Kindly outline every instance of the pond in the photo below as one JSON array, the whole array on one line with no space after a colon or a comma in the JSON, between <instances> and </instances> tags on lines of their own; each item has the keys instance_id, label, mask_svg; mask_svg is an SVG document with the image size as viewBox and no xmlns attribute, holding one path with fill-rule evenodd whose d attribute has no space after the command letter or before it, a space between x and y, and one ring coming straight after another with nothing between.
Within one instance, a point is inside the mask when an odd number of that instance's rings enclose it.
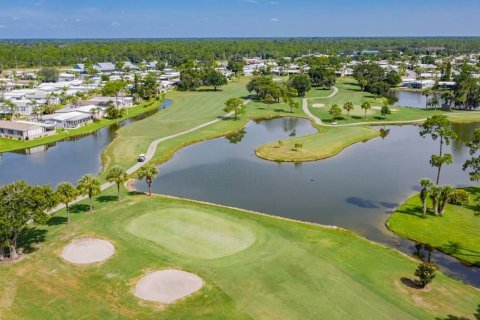
<instances>
[{"instance_id":1,"label":"pond","mask_svg":"<svg viewBox=\"0 0 480 320\"><path fill-rule=\"evenodd\" d=\"M66 181L74 183L83 175L89 173L95 174L100 172L102 168L101 155L105 149L115 137L116 132L120 127L145 118L171 105L171 101L166 100L159 108L101 129L93 133L69 138L69 139L33 148L15 152L0 153L0 185L7 184L19 179L23 179L32 184L49 184L55 187L59 182Z\"/></svg>"},{"instance_id":2,"label":"pond","mask_svg":"<svg viewBox=\"0 0 480 320\"><path fill-rule=\"evenodd\" d=\"M172 159L159 167L160 173L153 186L154 192L238 207L300 220L344 227L375 241L389 245L410 254L414 251L414 243L393 235L384 225L389 214L409 197L418 191L418 180L424 177L435 178L435 170L429 166L430 155L438 151L438 142L420 138L418 126L389 126L390 134L383 140L379 138L352 146L333 158L315 162L299 164L269 162L255 157L254 150L260 145L295 135L302 135L314 132L310 122L303 119L275 119L257 123L251 122L247 125L244 134L211 140L187 147L177 152ZM454 164L443 169L441 183L459 186L469 184L468 175L462 171L461 167L468 154L464 143L480 125L453 126L461 138L449 147L454 157ZM480 269L463 266L454 259L436 251L431 259L441 265L444 272L473 284L480 286ZM146 190L145 182L139 181L135 184L139 190Z\"/></svg>"},{"instance_id":3,"label":"pond","mask_svg":"<svg viewBox=\"0 0 480 320\"><path fill-rule=\"evenodd\" d=\"M396 106L410 107L419 108L425 108L427 100L426 97L421 94L421 91L398 90L393 90L393 92L394 96L398 98L398 101L393 105Z\"/></svg>"}]
</instances>

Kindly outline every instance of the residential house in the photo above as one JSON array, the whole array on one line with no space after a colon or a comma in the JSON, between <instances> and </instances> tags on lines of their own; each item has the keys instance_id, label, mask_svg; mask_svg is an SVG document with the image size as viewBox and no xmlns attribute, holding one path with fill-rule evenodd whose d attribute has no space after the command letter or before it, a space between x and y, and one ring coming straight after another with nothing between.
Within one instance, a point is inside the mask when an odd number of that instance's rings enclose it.
<instances>
[{"instance_id":1,"label":"residential house","mask_svg":"<svg viewBox=\"0 0 480 320\"><path fill-rule=\"evenodd\" d=\"M113 63L109 62L104 62L102 63L97 63L94 67L95 69L101 73L111 73L115 71L116 71L115 65Z\"/></svg>"},{"instance_id":2,"label":"residential house","mask_svg":"<svg viewBox=\"0 0 480 320\"><path fill-rule=\"evenodd\" d=\"M56 133L52 126L47 126L40 124L32 122L28 122L10 121L0 120L0 137L7 138L12 138L24 140L28 140L44 136L50 135Z\"/></svg>"},{"instance_id":3,"label":"residential house","mask_svg":"<svg viewBox=\"0 0 480 320\"><path fill-rule=\"evenodd\" d=\"M84 125L93 121L93 115L90 113L88 114L76 111L71 112L63 113L57 113L50 115L43 116L42 120L46 123L55 125L56 128L73 129L80 127Z\"/></svg>"}]
</instances>

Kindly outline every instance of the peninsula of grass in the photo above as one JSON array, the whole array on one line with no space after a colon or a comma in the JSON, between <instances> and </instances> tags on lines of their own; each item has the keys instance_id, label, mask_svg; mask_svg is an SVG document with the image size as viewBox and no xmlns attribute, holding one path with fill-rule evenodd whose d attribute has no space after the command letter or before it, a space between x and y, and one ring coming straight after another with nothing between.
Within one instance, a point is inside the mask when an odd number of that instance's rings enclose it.
<instances>
[{"instance_id":1,"label":"peninsula of grass","mask_svg":"<svg viewBox=\"0 0 480 320\"><path fill-rule=\"evenodd\" d=\"M466 206L448 205L443 217L439 217L429 214L424 219L422 216L422 206L418 195L415 195L398 208L392 216L388 219L387 224L388 228L400 236L420 243L427 244L448 254L453 256L462 261L480 266L480 235L478 231L480 230L480 216L475 215L476 208L472 206ZM464 189L470 193L471 200L475 199L480 194L480 188L472 188Z\"/></svg>"},{"instance_id":2,"label":"peninsula of grass","mask_svg":"<svg viewBox=\"0 0 480 320\"><path fill-rule=\"evenodd\" d=\"M100 119L100 120L86 125L76 129L59 131L54 135L26 141L13 139L0 138L0 153L5 152L26 149L35 147L68 139L74 137L92 133L110 125L126 120L157 109L164 102L160 101L156 101L152 102L146 102L128 109L128 114L125 114L122 118L116 119Z\"/></svg>"},{"instance_id":3,"label":"peninsula of grass","mask_svg":"<svg viewBox=\"0 0 480 320\"><path fill-rule=\"evenodd\" d=\"M361 142L365 142L379 136L379 132L373 129L357 126L359 127L329 128L321 128L318 133L286 140L282 140L259 147L256 151L256 155L262 159L279 162L302 162L322 160L336 155L349 146Z\"/></svg>"},{"instance_id":4,"label":"peninsula of grass","mask_svg":"<svg viewBox=\"0 0 480 320\"><path fill-rule=\"evenodd\" d=\"M159 163L166 161L179 149L188 145L228 134L240 130L250 120L259 120L280 117L297 117L308 118L301 108L291 111L285 103L274 104L269 106L259 101L253 101L248 104L245 114L240 115L238 119L229 118L223 119L225 115L224 108L224 102L233 97L240 97L244 100L251 98L245 87L249 80L246 76L233 80L216 92L210 88L201 88L195 91L170 91L166 97L172 101L172 107L152 116L119 129L116 137L103 154L104 173L113 166L118 165L127 169L136 163L138 155L146 152L150 144L155 140L184 132L198 126L217 119L223 120L202 128L165 141L158 145L152 162ZM304 139L305 155L301 157L309 160L300 160L290 155L283 157L270 157L279 161L311 161L321 159L341 151L341 146L346 147L354 143L364 141L376 136L373 131L363 128L348 130L339 126L338 131L328 132L328 139L321 141L315 141L324 136L328 131L320 131L318 135L312 135ZM337 103L349 100L359 104L366 100L377 103L380 107L382 99L360 91L352 78L341 78L337 83L338 93L332 96L336 89L325 90L313 89L306 96L310 99L315 98L327 104L333 101ZM453 121L480 121L480 113L460 112L450 114L456 117ZM408 108L402 108L421 116L413 119L420 119L442 111L427 110ZM352 118L351 124L363 122L363 117L356 119ZM329 112L320 108L311 108L311 112ZM395 122L392 115L392 124L404 121L399 118ZM259 156L270 159L263 151ZM339 125L344 124L345 120L338 120ZM325 152L318 152L323 147L327 148ZM303 98L296 98L301 105ZM372 118L375 122L380 123L378 119ZM330 114L325 122L330 121ZM320 130L323 126L315 126ZM290 146L290 141L285 144ZM340 141L346 137L346 141Z\"/></svg>"},{"instance_id":5,"label":"peninsula of grass","mask_svg":"<svg viewBox=\"0 0 480 320\"><path fill-rule=\"evenodd\" d=\"M167 99L172 100L172 106L159 114L155 114L145 119L121 128L117 131L117 135L113 142L108 146L103 155L104 172L114 165L118 165L127 168L136 163L139 154L146 152L150 143L161 138L182 132L216 119L222 119L225 115L224 109L226 100L233 97L240 97L244 100L249 99L249 94L245 87L249 79L244 77L235 79L218 91L214 91L207 88L202 88L196 91L174 91L167 93ZM163 142L157 147L153 162L158 163L165 161L171 157L175 151L187 145L225 135L239 130L245 126L249 120L269 119L279 117L300 117L307 118L300 108L290 112L289 106L284 103L275 104L270 106L257 101L252 101L247 106L247 110L245 114L240 115L238 119L231 117L197 130ZM301 104L301 98L297 99Z\"/></svg>"},{"instance_id":6,"label":"peninsula of grass","mask_svg":"<svg viewBox=\"0 0 480 320\"><path fill-rule=\"evenodd\" d=\"M115 190L111 188L95 198L95 212L89 215L87 201L72 206L73 215L72 223L67 225L64 211L56 214L46 228L32 227L20 241L20 246L27 248L28 254L23 260L0 268L0 318L5 319L56 319L60 317L71 319L335 319L424 319L445 318L449 315L459 317L472 317L480 300L480 291L439 273L427 290L412 288L407 280L412 278L418 262L396 251L373 243L346 231L270 217L241 210L158 196L151 197L132 193L123 195L121 202L116 203ZM146 273L166 269L184 270L204 279L203 289L169 306L139 300L132 289ZM108 260L92 266L76 266L63 260L61 256L63 248L73 240L83 237L94 237L107 240L115 246L115 253Z\"/></svg>"},{"instance_id":7,"label":"peninsula of grass","mask_svg":"<svg viewBox=\"0 0 480 320\"><path fill-rule=\"evenodd\" d=\"M342 107L343 115L335 120L338 125L359 123L366 122L389 123L407 123L422 120L437 114L443 114L448 115L452 122L476 122L480 121L480 112L462 111L455 110L449 111L435 110L431 108L419 108L390 106L391 114L384 118L381 114L381 107L387 103L386 98L382 98L371 94L367 92L362 92L357 82L352 78L341 78L337 80L336 86L339 92L334 96L329 98L327 93L331 94L332 90L324 90L312 89L307 96L309 111L328 125L333 122L332 117L329 113L329 109L334 103ZM343 106L348 100L354 104L354 109L348 114L343 110ZM369 102L372 107L367 113L367 117L365 119L365 111L360 107L365 102Z\"/></svg>"}]
</instances>

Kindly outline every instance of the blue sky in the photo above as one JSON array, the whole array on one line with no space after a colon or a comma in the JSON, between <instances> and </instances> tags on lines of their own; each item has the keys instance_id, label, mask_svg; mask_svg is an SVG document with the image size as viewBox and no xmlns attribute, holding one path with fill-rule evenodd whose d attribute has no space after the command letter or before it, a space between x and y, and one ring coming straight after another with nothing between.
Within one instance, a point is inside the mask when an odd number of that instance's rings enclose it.
<instances>
[{"instance_id":1,"label":"blue sky","mask_svg":"<svg viewBox=\"0 0 480 320\"><path fill-rule=\"evenodd\" d=\"M361 1L345 0L171 0L26 0L0 0L0 38L93 38L118 37L122 38L137 37L254 37L274 36L276 37L313 36L480 36L480 0L382 0L365 0Z\"/></svg>"}]
</instances>

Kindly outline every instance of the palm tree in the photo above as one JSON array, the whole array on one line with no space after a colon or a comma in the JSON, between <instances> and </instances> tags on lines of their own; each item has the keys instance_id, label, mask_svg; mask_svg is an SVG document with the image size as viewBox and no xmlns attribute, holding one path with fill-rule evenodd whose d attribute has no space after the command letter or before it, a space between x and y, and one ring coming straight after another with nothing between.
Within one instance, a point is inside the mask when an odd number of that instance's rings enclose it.
<instances>
[{"instance_id":1,"label":"palm tree","mask_svg":"<svg viewBox=\"0 0 480 320\"><path fill-rule=\"evenodd\" d=\"M452 187L447 185L442 187L440 192L439 207L438 212L440 216L443 216L445 209L448 203L448 201L454 190Z\"/></svg>"},{"instance_id":2,"label":"palm tree","mask_svg":"<svg viewBox=\"0 0 480 320\"><path fill-rule=\"evenodd\" d=\"M432 183L430 179L428 179L424 178L419 181L420 185L422 188L420 193L420 197L422 204L422 209L423 217L425 217L427 212L427 202L426 202L428 195L429 190L432 185Z\"/></svg>"},{"instance_id":3,"label":"palm tree","mask_svg":"<svg viewBox=\"0 0 480 320\"><path fill-rule=\"evenodd\" d=\"M343 109L347 112L347 116L349 116L349 112L353 110L354 108L354 106L352 102L351 101L347 101L343 106Z\"/></svg>"},{"instance_id":4,"label":"palm tree","mask_svg":"<svg viewBox=\"0 0 480 320\"><path fill-rule=\"evenodd\" d=\"M18 109L17 105L12 102L12 101L7 99L3 101L3 107L6 112L11 114L13 120L15 119Z\"/></svg>"},{"instance_id":5,"label":"palm tree","mask_svg":"<svg viewBox=\"0 0 480 320\"><path fill-rule=\"evenodd\" d=\"M432 94L432 90L428 88L427 88L422 91L422 95L426 97L426 106L424 107L428 108L428 103L429 99L428 99L431 94Z\"/></svg>"},{"instance_id":6,"label":"palm tree","mask_svg":"<svg viewBox=\"0 0 480 320\"><path fill-rule=\"evenodd\" d=\"M108 182L115 182L117 185L117 200L120 201L120 185L128 180L128 175L123 168L119 167L120 166L116 166L111 169L110 170L107 175L106 178Z\"/></svg>"},{"instance_id":7,"label":"palm tree","mask_svg":"<svg viewBox=\"0 0 480 320\"><path fill-rule=\"evenodd\" d=\"M367 112L370 108L371 110L371 104L368 102L364 102L361 106L361 107L365 112L365 121L367 118Z\"/></svg>"},{"instance_id":8,"label":"palm tree","mask_svg":"<svg viewBox=\"0 0 480 320\"><path fill-rule=\"evenodd\" d=\"M76 108L78 107L79 102L80 98L76 95L74 95L70 97L70 101L71 101L73 107Z\"/></svg>"},{"instance_id":9,"label":"palm tree","mask_svg":"<svg viewBox=\"0 0 480 320\"><path fill-rule=\"evenodd\" d=\"M37 106L37 101L35 100L33 100L29 102L28 101L27 105L32 107L32 113L35 117L38 122L38 116L39 110Z\"/></svg>"},{"instance_id":10,"label":"palm tree","mask_svg":"<svg viewBox=\"0 0 480 320\"><path fill-rule=\"evenodd\" d=\"M78 182L78 187L77 187L80 195L88 195L90 203L90 213L93 209L93 207L92 198L99 193L100 193L101 189L100 183L97 177L96 177L91 174L85 174Z\"/></svg>"},{"instance_id":11,"label":"palm tree","mask_svg":"<svg viewBox=\"0 0 480 320\"><path fill-rule=\"evenodd\" d=\"M434 214L436 216L438 216L438 211L441 194L442 192L441 187L435 184L432 184L430 187L430 197L432 201L432 205Z\"/></svg>"},{"instance_id":12,"label":"palm tree","mask_svg":"<svg viewBox=\"0 0 480 320\"><path fill-rule=\"evenodd\" d=\"M152 164L148 163L139 170L138 174L138 178L141 179L145 178L145 180L148 186L149 191L149 195L151 195L151 186L153 181L155 177L158 173L159 172L157 168Z\"/></svg>"},{"instance_id":13,"label":"palm tree","mask_svg":"<svg viewBox=\"0 0 480 320\"><path fill-rule=\"evenodd\" d=\"M71 202L76 199L79 194L78 190L70 183L68 182L63 182L58 185L56 189L56 196L59 202L65 204L67 215L67 219L69 225L70 222L70 215L69 206L70 202Z\"/></svg>"}]
</instances>

